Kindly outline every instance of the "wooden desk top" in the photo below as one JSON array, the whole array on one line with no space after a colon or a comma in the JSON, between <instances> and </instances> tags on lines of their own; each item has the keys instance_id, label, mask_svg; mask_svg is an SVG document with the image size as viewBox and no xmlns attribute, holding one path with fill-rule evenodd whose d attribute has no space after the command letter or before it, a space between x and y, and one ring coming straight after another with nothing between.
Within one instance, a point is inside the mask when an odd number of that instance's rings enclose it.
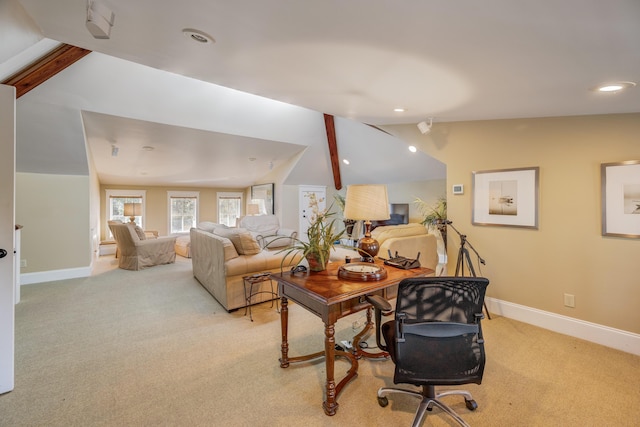
<instances>
[{"instance_id":1,"label":"wooden desk top","mask_svg":"<svg viewBox=\"0 0 640 427\"><path fill-rule=\"evenodd\" d=\"M432 275L435 271L424 267L406 270L384 265L382 261L376 259L375 263L384 267L387 271L387 278L376 281L353 281L339 278L337 274L339 266L343 264L339 262L328 263L326 271L310 273L297 273L285 272L271 274L274 279L290 288L295 288L321 303L328 306L366 295L397 284L404 278Z\"/></svg>"}]
</instances>

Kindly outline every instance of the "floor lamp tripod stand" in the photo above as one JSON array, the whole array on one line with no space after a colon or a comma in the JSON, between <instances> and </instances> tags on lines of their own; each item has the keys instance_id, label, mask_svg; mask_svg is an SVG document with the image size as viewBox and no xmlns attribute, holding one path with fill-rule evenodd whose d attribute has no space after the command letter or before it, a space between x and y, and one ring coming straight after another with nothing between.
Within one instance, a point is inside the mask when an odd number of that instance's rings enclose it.
<instances>
[{"instance_id":1,"label":"floor lamp tripod stand","mask_svg":"<svg viewBox=\"0 0 640 427\"><path fill-rule=\"evenodd\" d=\"M481 264L485 265L485 261L468 241L466 235L462 234L453 226L452 221L445 221L445 224L451 227L460 237L460 246L456 265L455 276L460 277L464 276L465 262L466 261L467 268L471 277L477 277L473 264L471 261L469 251L466 246L472 249ZM490 315L485 302L483 302L485 311L486 311L488 319L491 319Z\"/></svg>"}]
</instances>

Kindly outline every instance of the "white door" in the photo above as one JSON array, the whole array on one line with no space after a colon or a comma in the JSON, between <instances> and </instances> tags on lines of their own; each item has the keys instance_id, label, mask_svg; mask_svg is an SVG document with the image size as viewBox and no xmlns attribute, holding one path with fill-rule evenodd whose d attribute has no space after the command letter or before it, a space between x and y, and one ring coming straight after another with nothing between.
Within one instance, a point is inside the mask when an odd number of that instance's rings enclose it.
<instances>
[{"instance_id":1,"label":"white door","mask_svg":"<svg viewBox=\"0 0 640 427\"><path fill-rule=\"evenodd\" d=\"M303 241L308 241L306 233L310 223L310 220L313 215L313 208L309 205L312 200L317 201L317 209L322 212L326 207L326 186L299 186L299 229L298 238Z\"/></svg>"},{"instance_id":2,"label":"white door","mask_svg":"<svg viewBox=\"0 0 640 427\"><path fill-rule=\"evenodd\" d=\"M0 394L13 390L14 386L14 337L15 301L14 272L15 264L14 253L15 219L14 213L15 167L15 90L14 86L0 85L0 250L0 255L4 255L0 260Z\"/></svg>"}]
</instances>

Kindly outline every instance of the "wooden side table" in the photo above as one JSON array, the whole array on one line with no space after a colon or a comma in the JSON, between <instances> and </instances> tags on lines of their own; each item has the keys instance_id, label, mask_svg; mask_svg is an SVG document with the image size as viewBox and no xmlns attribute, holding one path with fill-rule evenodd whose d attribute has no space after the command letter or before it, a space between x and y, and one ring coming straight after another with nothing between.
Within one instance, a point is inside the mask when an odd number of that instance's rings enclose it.
<instances>
[{"instance_id":1,"label":"wooden side table","mask_svg":"<svg viewBox=\"0 0 640 427\"><path fill-rule=\"evenodd\" d=\"M244 296L246 301L245 312L245 317L248 309L251 322L253 322L251 307L251 299L256 295L265 293L270 294L273 298L271 301L271 307L273 307L273 301L276 300L276 309L278 313L280 312L278 304L278 294L274 291L273 282L271 276L271 272L264 272L243 277ZM270 281L271 291L258 291L254 292L253 287L255 285L266 281Z\"/></svg>"}]
</instances>

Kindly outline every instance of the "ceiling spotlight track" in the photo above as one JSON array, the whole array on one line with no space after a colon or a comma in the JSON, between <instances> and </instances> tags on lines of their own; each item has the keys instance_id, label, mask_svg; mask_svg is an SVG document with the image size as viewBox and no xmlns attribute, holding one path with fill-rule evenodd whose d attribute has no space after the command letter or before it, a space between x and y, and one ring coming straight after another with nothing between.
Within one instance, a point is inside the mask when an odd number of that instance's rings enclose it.
<instances>
[{"instance_id":1,"label":"ceiling spotlight track","mask_svg":"<svg viewBox=\"0 0 640 427\"><path fill-rule=\"evenodd\" d=\"M426 134L430 132L431 131L432 123L433 118L429 118L427 124L427 121L422 121L417 124L418 129L419 129L422 134Z\"/></svg>"}]
</instances>

